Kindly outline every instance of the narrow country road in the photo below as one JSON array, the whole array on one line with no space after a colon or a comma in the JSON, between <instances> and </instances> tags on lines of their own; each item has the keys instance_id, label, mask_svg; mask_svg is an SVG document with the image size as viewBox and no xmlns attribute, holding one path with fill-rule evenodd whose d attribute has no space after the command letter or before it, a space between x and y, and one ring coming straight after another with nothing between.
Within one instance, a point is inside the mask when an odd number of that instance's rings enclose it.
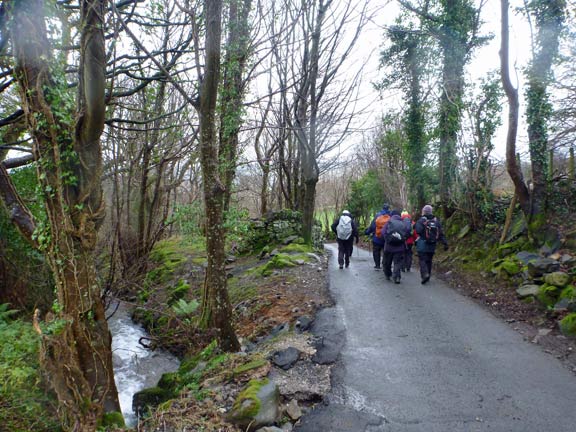
<instances>
[{"instance_id":1,"label":"narrow country road","mask_svg":"<svg viewBox=\"0 0 576 432\"><path fill-rule=\"evenodd\" d=\"M338 270L336 245L326 245L330 253L330 288L336 304L335 308L323 311L318 317L315 331L329 350L341 349L340 358L335 367L334 388L327 402L305 417L296 432L360 432L364 431L421 432L473 432L477 431L512 432L563 432L576 430L576 377L552 356L545 353L538 347L523 340L519 334L478 305L449 288L433 276L428 284L422 286L416 269L404 274L400 285L385 280L383 272L374 270L372 258L368 251L355 249L350 269Z\"/></svg>"}]
</instances>

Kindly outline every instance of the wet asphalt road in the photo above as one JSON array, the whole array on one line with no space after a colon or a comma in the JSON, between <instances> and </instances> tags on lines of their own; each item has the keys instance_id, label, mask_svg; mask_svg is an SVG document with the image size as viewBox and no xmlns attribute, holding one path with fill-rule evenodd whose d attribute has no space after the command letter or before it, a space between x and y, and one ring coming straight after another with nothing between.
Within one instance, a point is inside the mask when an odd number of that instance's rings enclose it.
<instances>
[{"instance_id":1,"label":"wet asphalt road","mask_svg":"<svg viewBox=\"0 0 576 432\"><path fill-rule=\"evenodd\" d=\"M576 377L552 356L543 352L539 347L523 340L522 336L475 303L450 289L433 276L428 284L422 286L416 269L404 274L400 285L385 281L383 273L374 270L372 258L368 251L355 250L350 268L339 271L336 260L336 245L326 245L332 255L330 259L330 288L336 302L336 308L323 311L317 319L315 330L325 341L328 349L341 349L340 357L335 367L333 392L324 404L305 417L296 430L300 432L369 432L382 431L405 432L474 432L478 431L515 432L559 432L576 431Z\"/></svg>"}]
</instances>

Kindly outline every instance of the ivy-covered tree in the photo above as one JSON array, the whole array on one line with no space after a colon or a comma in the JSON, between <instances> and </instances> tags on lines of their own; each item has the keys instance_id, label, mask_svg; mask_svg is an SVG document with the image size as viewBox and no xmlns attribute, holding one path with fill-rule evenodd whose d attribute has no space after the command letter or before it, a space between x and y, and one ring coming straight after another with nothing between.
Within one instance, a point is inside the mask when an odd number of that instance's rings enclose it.
<instances>
[{"instance_id":1,"label":"ivy-covered tree","mask_svg":"<svg viewBox=\"0 0 576 432\"><path fill-rule=\"evenodd\" d=\"M434 50L430 42L430 36L421 30L408 27L394 26L387 30L387 37L391 46L381 52L380 59L380 67L388 72L385 77L376 87L383 90L398 86L403 91L407 107L403 115L404 133L406 137L404 152L407 166L405 173L407 177L410 201L417 208L421 208L425 203L426 198L424 185L423 168L428 148L428 138L426 132L426 113L427 109L426 92L423 84L426 80L430 67L428 60Z\"/></svg>"},{"instance_id":2,"label":"ivy-covered tree","mask_svg":"<svg viewBox=\"0 0 576 432\"><path fill-rule=\"evenodd\" d=\"M566 4L565 0L534 0L526 4L527 13L532 16L537 27L536 37L532 49L532 59L526 72L527 80L526 96L527 102L526 120L527 118L530 156L532 169L532 179L533 187L531 197L530 219L533 228L537 229L545 220L545 214L546 198L550 179L548 167L548 125L552 112L552 108L549 100L548 87L552 78L552 69L553 62L558 53L559 41L565 18L565 12Z\"/></svg>"},{"instance_id":3,"label":"ivy-covered tree","mask_svg":"<svg viewBox=\"0 0 576 432\"><path fill-rule=\"evenodd\" d=\"M58 398L62 427L68 431L95 431L107 413L116 412L121 417L112 364L111 342L95 266L94 254L98 230L104 218L104 204L101 184L102 162L100 139L104 126L106 77L105 70L106 60L104 31L107 6L106 0L79 0L78 88L75 98L65 78L63 66L54 55L49 41L46 14L48 5L42 0L2 2L3 19L7 18L7 29L13 57L13 79L18 82L19 98L25 120L26 131L33 139L33 151L41 191L39 196L45 207L48 221L46 226L38 226L18 194L4 166L0 166L0 195L21 233L43 253L52 271L56 288L57 300L53 308L54 317L39 325L40 310L36 315L36 329L42 334L41 363Z\"/></svg>"},{"instance_id":4,"label":"ivy-covered tree","mask_svg":"<svg viewBox=\"0 0 576 432\"><path fill-rule=\"evenodd\" d=\"M417 7L412 2L405 0L399 0L403 7L419 16L424 28L434 36L440 48L442 57L442 76L440 86L440 95L437 131L439 142L439 158L440 198L444 212L448 217L452 212L451 194L455 191L458 164L457 153L457 142L461 127L463 107L463 96L465 81L465 67L473 50L484 43L488 38L479 36L480 18L481 8L476 8L472 0L440 0L436 2L421 1Z\"/></svg>"}]
</instances>

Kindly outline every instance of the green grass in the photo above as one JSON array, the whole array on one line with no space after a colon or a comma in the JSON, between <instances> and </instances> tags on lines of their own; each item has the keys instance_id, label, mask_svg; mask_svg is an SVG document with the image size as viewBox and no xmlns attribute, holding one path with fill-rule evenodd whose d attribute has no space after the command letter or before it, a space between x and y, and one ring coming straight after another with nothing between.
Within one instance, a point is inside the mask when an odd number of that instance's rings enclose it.
<instances>
[{"instance_id":1,"label":"green grass","mask_svg":"<svg viewBox=\"0 0 576 432\"><path fill-rule=\"evenodd\" d=\"M36 431L61 431L54 404L55 397L42 390L43 384L38 360L39 338L29 322L17 321L0 321L0 370L0 416L1 422L0 429L13 432Z\"/></svg>"}]
</instances>

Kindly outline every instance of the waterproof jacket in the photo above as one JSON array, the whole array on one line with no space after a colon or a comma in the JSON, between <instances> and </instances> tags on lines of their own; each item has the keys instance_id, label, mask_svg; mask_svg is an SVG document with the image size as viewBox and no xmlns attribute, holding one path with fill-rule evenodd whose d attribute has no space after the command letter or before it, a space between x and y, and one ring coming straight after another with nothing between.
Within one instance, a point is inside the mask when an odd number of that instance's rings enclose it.
<instances>
[{"instance_id":1,"label":"waterproof jacket","mask_svg":"<svg viewBox=\"0 0 576 432\"><path fill-rule=\"evenodd\" d=\"M426 214L417 221L415 225L415 229L418 235L418 238L416 242L417 253L434 253L436 249L437 244L440 243L446 245L447 243L440 220L434 216L429 214ZM425 229L424 221L428 219L428 220L436 218L437 224L439 231L439 237L436 243L430 243L426 241L425 236Z\"/></svg>"},{"instance_id":2,"label":"waterproof jacket","mask_svg":"<svg viewBox=\"0 0 576 432\"><path fill-rule=\"evenodd\" d=\"M389 215L391 211L387 210L382 210L376 214L372 221L370 225L365 231L364 233L367 235L371 235L373 244L379 245L380 246L384 246L385 242L384 237L378 237L375 235L376 231L376 219L381 215Z\"/></svg>"},{"instance_id":3,"label":"waterproof jacket","mask_svg":"<svg viewBox=\"0 0 576 432\"><path fill-rule=\"evenodd\" d=\"M359 233L357 225L354 219L354 218L349 215L346 215L351 217L352 219L351 226L352 224L352 233L349 239L347 240L351 241L355 238L358 243L359 237ZM331 226L331 230L337 235L337 227L340 221L341 216L345 215L341 215L336 218Z\"/></svg>"},{"instance_id":4,"label":"waterproof jacket","mask_svg":"<svg viewBox=\"0 0 576 432\"><path fill-rule=\"evenodd\" d=\"M399 215L393 215L388 223L384 227L382 234L383 240L387 239L389 234L390 234L396 230L401 230L404 237L404 239L408 238L410 232L405 223L404 223ZM397 245L390 244L389 242L385 242L384 251L388 253L399 253L404 252L405 248L404 242Z\"/></svg>"}]
</instances>

